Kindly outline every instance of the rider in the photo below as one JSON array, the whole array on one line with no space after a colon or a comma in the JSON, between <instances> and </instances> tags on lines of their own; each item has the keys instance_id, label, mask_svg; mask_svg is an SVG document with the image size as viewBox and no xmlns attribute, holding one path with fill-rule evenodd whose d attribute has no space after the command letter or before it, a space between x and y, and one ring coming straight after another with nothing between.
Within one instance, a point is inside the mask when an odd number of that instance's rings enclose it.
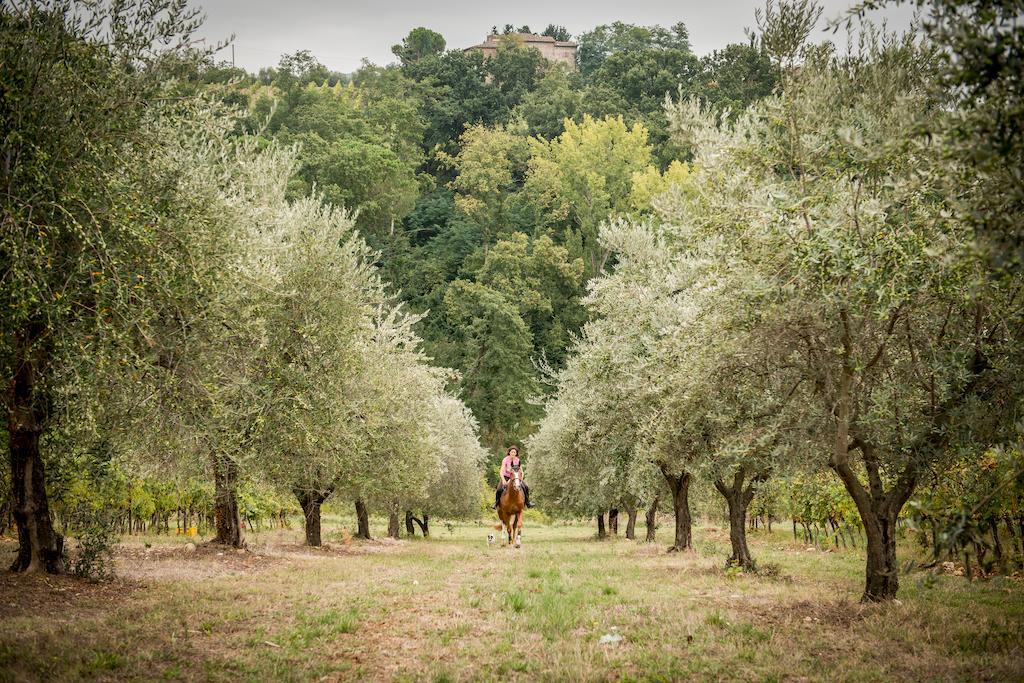
<instances>
[{"instance_id":1,"label":"rider","mask_svg":"<svg viewBox=\"0 0 1024 683\"><path fill-rule=\"evenodd\" d=\"M505 456L501 463L500 476L500 480L496 492L496 500L494 510L499 506L502 493L513 475L513 471L517 470L521 467L518 448L513 445L508 448ZM529 508L533 506L530 501L529 489L525 482L526 481L522 481L525 499L525 506Z\"/></svg>"}]
</instances>

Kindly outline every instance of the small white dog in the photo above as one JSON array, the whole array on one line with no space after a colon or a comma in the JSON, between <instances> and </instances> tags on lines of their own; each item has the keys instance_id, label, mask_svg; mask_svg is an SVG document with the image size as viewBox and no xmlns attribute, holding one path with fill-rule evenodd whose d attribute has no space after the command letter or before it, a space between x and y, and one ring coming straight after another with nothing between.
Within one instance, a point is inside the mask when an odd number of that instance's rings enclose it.
<instances>
[{"instance_id":1,"label":"small white dog","mask_svg":"<svg viewBox=\"0 0 1024 683\"><path fill-rule=\"evenodd\" d=\"M495 540L495 534L491 533L490 532L487 536L487 542L488 546L490 546L494 544Z\"/></svg>"}]
</instances>

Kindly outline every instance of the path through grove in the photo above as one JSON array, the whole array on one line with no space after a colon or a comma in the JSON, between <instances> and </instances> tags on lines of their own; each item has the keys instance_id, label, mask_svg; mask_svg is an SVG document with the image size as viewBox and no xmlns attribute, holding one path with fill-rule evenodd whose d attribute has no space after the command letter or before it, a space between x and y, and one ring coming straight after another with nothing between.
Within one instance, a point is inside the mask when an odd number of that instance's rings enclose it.
<instances>
[{"instance_id":1,"label":"path through grove","mask_svg":"<svg viewBox=\"0 0 1024 683\"><path fill-rule=\"evenodd\" d=\"M785 532L751 534L752 551L776 576L734 575L721 568L728 549L728 529L696 528L696 553L666 554L663 544L640 544L622 539L597 542L590 529L578 526L526 527L522 550L487 546L485 524L438 528L430 540L345 542L336 528L324 534L329 546L321 551L302 547L300 530L254 534L249 552L200 547L190 552L182 540L152 537L129 539L117 549L119 577L114 583L90 585L64 577L0 575L0 680L131 679L278 680L530 680L683 679L799 680L808 678L1009 680L1024 677L1024 595L1007 579L970 584L959 576L905 577L898 605L859 606L863 561L858 551L822 552L798 544ZM895 642L894 656L879 657L882 642ZM5 557L15 546L5 539L0 552Z\"/></svg>"}]
</instances>

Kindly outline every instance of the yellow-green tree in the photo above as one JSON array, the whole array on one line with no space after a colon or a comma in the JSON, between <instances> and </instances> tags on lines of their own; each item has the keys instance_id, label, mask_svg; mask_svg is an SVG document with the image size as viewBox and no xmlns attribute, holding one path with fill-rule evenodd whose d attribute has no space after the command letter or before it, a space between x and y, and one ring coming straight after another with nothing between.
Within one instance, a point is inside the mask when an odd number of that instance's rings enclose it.
<instances>
[{"instance_id":1,"label":"yellow-green tree","mask_svg":"<svg viewBox=\"0 0 1024 683\"><path fill-rule=\"evenodd\" d=\"M659 172L656 167L650 166L645 169L633 173L630 201L633 209L639 213L651 210L654 199L674 188L684 190L688 187L690 176L690 169L688 165L675 159L664 172Z\"/></svg>"},{"instance_id":2,"label":"yellow-green tree","mask_svg":"<svg viewBox=\"0 0 1024 683\"><path fill-rule=\"evenodd\" d=\"M633 177L635 173L645 171L652 163L652 152L646 128L638 123L629 128L621 116L597 120L585 114L581 123L566 119L564 132L552 141L531 139L532 155L523 192L538 209L543 225L563 228L572 256L583 256L588 276L601 272L609 252L598 244L598 227L607 219L632 212Z\"/></svg>"},{"instance_id":3,"label":"yellow-green tree","mask_svg":"<svg viewBox=\"0 0 1024 683\"><path fill-rule=\"evenodd\" d=\"M489 128L483 125L475 125L468 128L460 138L460 152L455 156L440 151L437 156L441 162L458 174L448 185L455 193L455 205L481 227L485 245L492 243L496 235L506 229L509 223L510 203L525 173L530 152L527 139L500 128Z\"/></svg>"}]
</instances>

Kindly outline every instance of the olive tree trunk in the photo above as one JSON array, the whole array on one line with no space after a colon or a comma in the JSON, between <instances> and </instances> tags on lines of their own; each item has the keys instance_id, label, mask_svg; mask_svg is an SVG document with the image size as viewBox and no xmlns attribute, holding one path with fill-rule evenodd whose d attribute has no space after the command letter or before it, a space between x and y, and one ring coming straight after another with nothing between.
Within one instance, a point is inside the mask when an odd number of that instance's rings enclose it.
<instances>
[{"instance_id":1,"label":"olive tree trunk","mask_svg":"<svg viewBox=\"0 0 1024 683\"><path fill-rule=\"evenodd\" d=\"M9 460L11 479L12 517L18 528L19 546L16 558L10 567L11 571L32 573L41 572L60 574L64 572L63 551L63 537L54 528L48 501L45 467L39 445L40 437L49 414L49 400L39 382L39 374L44 364L46 352L40 339L45 333L44 326L30 326L23 334L18 336L15 352L15 366L6 397Z\"/></svg>"},{"instance_id":2,"label":"olive tree trunk","mask_svg":"<svg viewBox=\"0 0 1024 683\"><path fill-rule=\"evenodd\" d=\"M407 510L405 513L405 524L407 536L412 537L415 535L415 529L413 525L414 520L414 516L412 510Z\"/></svg>"},{"instance_id":3,"label":"olive tree trunk","mask_svg":"<svg viewBox=\"0 0 1024 683\"><path fill-rule=\"evenodd\" d=\"M834 448L829 464L839 477L856 505L867 538L865 590L861 602L879 602L894 599L899 587L896 554L896 521L900 511L913 492L916 485L915 461L911 459L902 470L889 490L885 490L880 471L878 455L874 447L865 440L857 439L851 432L851 389L853 382L853 369L847 365L843 370L838 389L838 399L835 410L837 427ZM849 462L850 451L859 449L868 481L866 488Z\"/></svg>"},{"instance_id":4,"label":"olive tree trunk","mask_svg":"<svg viewBox=\"0 0 1024 683\"><path fill-rule=\"evenodd\" d=\"M863 485L858 476L847 462L831 462L832 467L837 473L854 501L864 528L866 539L865 591L861 598L862 602L879 602L894 599L899 588L898 573L899 569L896 557L897 519L900 511L913 492L916 482L911 466L906 467L891 488L885 491L876 462L871 455L865 457L870 485L870 490Z\"/></svg>"},{"instance_id":5,"label":"olive tree trunk","mask_svg":"<svg viewBox=\"0 0 1024 683\"><path fill-rule=\"evenodd\" d=\"M896 557L896 522L898 511L880 509L862 518L865 524L867 548L865 591L861 601L868 602L877 602L895 598L899 587L898 574L899 569Z\"/></svg>"},{"instance_id":6,"label":"olive tree trunk","mask_svg":"<svg viewBox=\"0 0 1024 683\"><path fill-rule=\"evenodd\" d=\"M321 533L321 506L333 489L325 491L313 491L295 488L294 492L303 511L305 531L305 541L308 546L317 547L322 546Z\"/></svg>"},{"instance_id":7,"label":"olive tree trunk","mask_svg":"<svg viewBox=\"0 0 1024 683\"><path fill-rule=\"evenodd\" d=\"M630 540L635 540L635 528L638 512L635 505L630 505L626 507L627 515L627 522L625 534L625 537Z\"/></svg>"},{"instance_id":8,"label":"olive tree trunk","mask_svg":"<svg viewBox=\"0 0 1024 683\"><path fill-rule=\"evenodd\" d=\"M243 533L237 499L237 463L229 456L213 455L213 467L215 486L214 506L215 528L216 535L213 542L241 549L244 545Z\"/></svg>"},{"instance_id":9,"label":"olive tree trunk","mask_svg":"<svg viewBox=\"0 0 1024 683\"><path fill-rule=\"evenodd\" d=\"M657 511L660 500L660 496L655 496L655 497L647 511L645 516L646 530L645 542L654 542L656 539L657 517Z\"/></svg>"},{"instance_id":10,"label":"olive tree trunk","mask_svg":"<svg viewBox=\"0 0 1024 683\"><path fill-rule=\"evenodd\" d=\"M419 527L424 538L429 537L429 515L424 512L422 519L413 516L412 519Z\"/></svg>"},{"instance_id":11,"label":"olive tree trunk","mask_svg":"<svg viewBox=\"0 0 1024 683\"><path fill-rule=\"evenodd\" d=\"M669 552L674 552L692 549L692 519L689 506L688 494L690 485L692 481L692 475L684 470L678 475L673 474L663 463L660 467L662 473L668 484L673 496L673 507L675 522L674 544L669 548Z\"/></svg>"},{"instance_id":12,"label":"olive tree trunk","mask_svg":"<svg viewBox=\"0 0 1024 683\"><path fill-rule=\"evenodd\" d=\"M388 536L394 539L398 539L400 534L400 529L399 508L397 503L389 507L388 532Z\"/></svg>"},{"instance_id":13,"label":"olive tree trunk","mask_svg":"<svg viewBox=\"0 0 1024 683\"><path fill-rule=\"evenodd\" d=\"M365 502L359 497L355 502L355 506L357 521L357 537L368 540L371 538L369 525L367 508Z\"/></svg>"},{"instance_id":14,"label":"olive tree trunk","mask_svg":"<svg viewBox=\"0 0 1024 683\"><path fill-rule=\"evenodd\" d=\"M605 523L604 512L600 512L597 516L598 539L605 539L607 535L606 530Z\"/></svg>"},{"instance_id":15,"label":"olive tree trunk","mask_svg":"<svg viewBox=\"0 0 1024 683\"><path fill-rule=\"evenodd\" d=\"M614 509L609 510L608 517L608 530L611 535L618 535L618 509L612 508Z\"/></svg>"},{"instance_id":16,"label":"olive tree trunk","mask_svg":"<svg viewBox=\"0 0 1024 683\"><path fill-rule=\"evenodd\" d=\"M756 484L767 477L763 474L756 475L745 487L746 470L741 466L734 474L731 486L726 484L725 479L717 479L714 483L715 487L727 501L729 512L731 549L732 553L729 559L731 565L752 569L755 565L747 544L746 529L746 518L749 505L754 495Z\"/></svg>"}]
</instances>

